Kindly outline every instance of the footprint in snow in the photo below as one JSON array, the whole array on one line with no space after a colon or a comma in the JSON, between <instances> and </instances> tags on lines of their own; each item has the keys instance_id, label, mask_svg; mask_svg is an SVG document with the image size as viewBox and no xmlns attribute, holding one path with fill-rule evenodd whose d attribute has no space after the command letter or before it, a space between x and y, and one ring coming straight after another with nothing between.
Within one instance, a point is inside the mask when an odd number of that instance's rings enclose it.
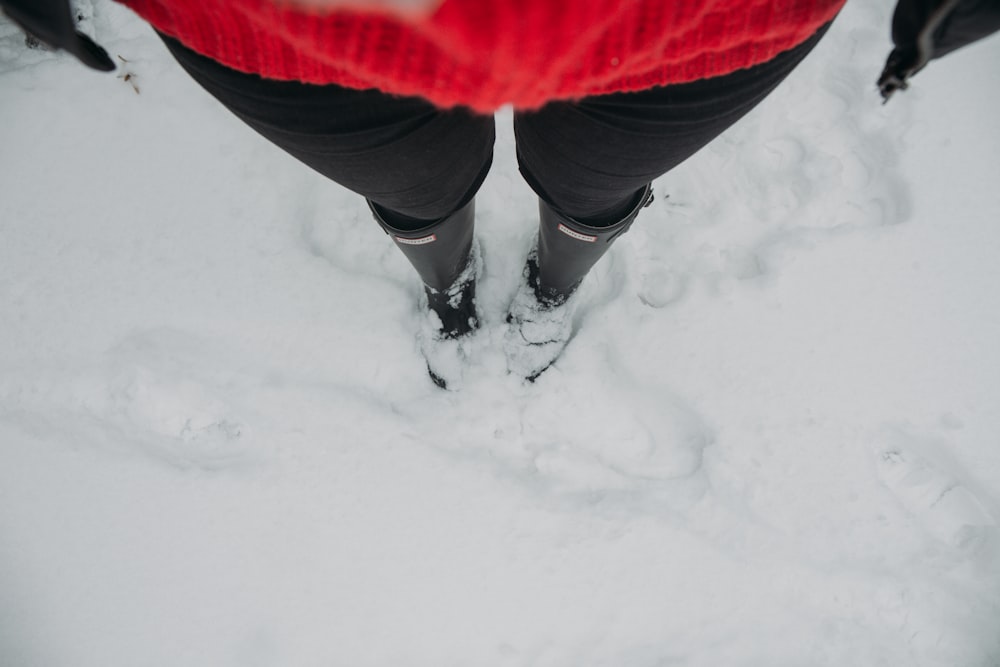
<instances>
[{"instance_id":1,"label":"footprint in snow","mask_svg":"<svg viewBox=\"0 0 1000 667\"><path fill-rule=\"evenodd\" d=\"M103 418L127 438L158 456L178 466L217 469L231 466L246 459L248 428L234 413L242 412L231 400L248 392L248 378L231 369L222 361L226 357L211 343L176 331L156 330L134 334L109 351L105 372L107 404Z\"/></svg>"},{"instance_id":2,"label":"footprint in snow","mask_svg":"<svg viewBox=\"0 0 1000 667\"><path fill-rule=\"evenodd\" d=\"M878 451L877 474L883 485L891 491L905 509L916 518L927 533L952 547L966 551L974 551L997 532L997 523L977 496L956 476L947 472L939 465L905 445L893 445Z\"/></svg>"},{"instance_id":3,"label":"footprint in snow","mask_svg":"<svg viewBox=\"0 0 1000 667\"><path fill-rule=\"evenodd\" d=\"M522 427L528 448L535 452L535 465L540 471L561 477L568 484L620 487L651 482L684 479L696 474L701 468L703 450L714 439L711 431L686 404L663 387L635 388L640 382L604 375L599 383L580 381L550 386L554 400L527 405L522 416ZM626 384L631 384L633 388L630 393Z\"/></svg>"}]
</instances>

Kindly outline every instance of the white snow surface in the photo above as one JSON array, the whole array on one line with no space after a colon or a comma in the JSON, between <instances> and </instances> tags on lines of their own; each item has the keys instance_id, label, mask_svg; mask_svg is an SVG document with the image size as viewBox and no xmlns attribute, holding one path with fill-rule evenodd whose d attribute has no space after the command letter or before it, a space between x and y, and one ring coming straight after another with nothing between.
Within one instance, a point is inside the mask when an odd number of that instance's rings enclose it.
<instances>
[{"instance_id":1,"label":"white snow surface","mask_svg":"<svg viewBox=\"0 0 1000 667\"><path fill-rule=\"evenodd\" d=\"M24 49L22 37L8 21L0 22L0 660L3 667L596 666L1000 666L1000 208L999 39L995 38L930 64L908 91L883 107L873 85L887 53L891 3L852 0L821 45L773 96L705 150L654 184L657 200L587 278L564 356L532 386L506 374L503 322L536 228L536 202L516 172L509 110L498 115L497 159L477 203L485 272L479 290L485 329L457 392L433 386L418 348L420 284L358 197L312 173L234 119L177 67L149 28L120 6L95 0L84 22L121 65L117 74L92 73L64 54Z\"/></svg>"}]
</instances>

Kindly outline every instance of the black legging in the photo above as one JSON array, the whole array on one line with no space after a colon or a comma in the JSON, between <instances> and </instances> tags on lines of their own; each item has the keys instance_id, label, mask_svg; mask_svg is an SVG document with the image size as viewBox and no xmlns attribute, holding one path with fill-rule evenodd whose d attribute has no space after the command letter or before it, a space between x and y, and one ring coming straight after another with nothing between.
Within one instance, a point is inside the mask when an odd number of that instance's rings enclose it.
<instances>
[{"instance_id":1,"label":"black legging","mask_svg":"<svg viewBox=\"0 0 1000 667\"><path fill-rule=\"evenodd\" d=\"M463 108L440 110L421 98L393 96L378 91L270 80L232 70L161 35L174 56L199 84L264 137L319 172L397 215L396 224L413 227L449 215L470 200L483 182L492 160L495 127L492 115L477 115ZM515 113L514 125L520 171L537 194L563 213L596 224L614 220L622 207L630 203L636 191L685 160L741 118L770 93L812 49L826 31L828 24L804 43L766 63L720 77L641 91L590 97L574 102L553 102L536 111Z\"/></svg>"}]
</instances>

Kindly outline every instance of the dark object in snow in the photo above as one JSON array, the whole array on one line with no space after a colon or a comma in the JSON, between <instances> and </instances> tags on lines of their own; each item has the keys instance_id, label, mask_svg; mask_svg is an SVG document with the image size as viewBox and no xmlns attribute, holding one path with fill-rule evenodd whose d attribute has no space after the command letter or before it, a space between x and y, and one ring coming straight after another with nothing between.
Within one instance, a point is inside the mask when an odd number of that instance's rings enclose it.
<instances>
[{"instance_id":1,"label":"dark object in snow","mask_svg":"<svg viewBox=\"0 0 1000 667\"><path fill-rule=\"evenodd\" d=\"M0 6L6 15L23 28L29 36L54 48L68 51L89 67L102 71L114 71L115 64L104 49L84 34L76 30L76 23L67 0L0 0Z\"/></svg>"},{"instance_id":2,"label":"dark object in snow","mask_svg":"<svg viewBox=\"0 0 1000 667\"><path fill-rule=\"evenodd\" d=\"M136 94L140 94L140 91L134 80L138 77L136 75L127 71L126 73L117 77L130 85Z\"/></svg>"},{"instance_id":3,"label":"dark object in snow","mask_svg":"<svg viewBox=\"0 0 1000 667\"><path fill-rule=\"evenodd\" d=\"M134 80L139 76L131 72L126 72L118 76L118 78L129 84L136 94L140 94L140 91ZM124 63L128 63L128 60L119 54L117 57Z\"/></svg>"},{"instance_id":4,"label":"dark object in snow","mask_svg":"<svg viewBox=\"0 0 1000 667\"><path fill-rule=\"evenodd\" d=\"M877 83L884 102L888 102L896 91L908 89L910 79L932 60L938 58L1000 30L1000 0L899 0L894 13L892 27L892 37L895 47L890 54Z\"/></svg>"}]
</instances>

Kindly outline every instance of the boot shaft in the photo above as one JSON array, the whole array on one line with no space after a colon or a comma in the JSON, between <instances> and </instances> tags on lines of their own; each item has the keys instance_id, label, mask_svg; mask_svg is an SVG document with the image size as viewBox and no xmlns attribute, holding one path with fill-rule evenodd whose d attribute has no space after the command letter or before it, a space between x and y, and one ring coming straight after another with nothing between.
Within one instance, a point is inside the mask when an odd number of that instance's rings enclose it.
<instances>
[{"instance_id":1,"label":"boot shaft","mask_svg":"<svg viewBox=\"0 0 1000 667\"><path fill-rule=\"evenodd\" d=\"M474 233L475 203L473 198L469 203L450 215L414 230L405 230L393 225L391 212L382 209L369 199L368 204L376 221L393 240L416 270L426 287L439 292L445 292L452 286L468 265Z\"/></svg>"},{"instance_id":2,"label":"boot shaft","mask_svg":"<svg viewBox=\"0 0 1000 667\"><path fill-rule=\"evenodd\" d=\"M588 225L558 211L543 200L539 199L540 221L537 254L537 281L535 285L537 295L542 302L554 305L564 302L576 289L593 266L608 250L613 242L628 230L641 210L652 202L651 185L647 185L636 194L634 202L624 217L610 225L598 227Z\"/></svg>"}]
</instances>

